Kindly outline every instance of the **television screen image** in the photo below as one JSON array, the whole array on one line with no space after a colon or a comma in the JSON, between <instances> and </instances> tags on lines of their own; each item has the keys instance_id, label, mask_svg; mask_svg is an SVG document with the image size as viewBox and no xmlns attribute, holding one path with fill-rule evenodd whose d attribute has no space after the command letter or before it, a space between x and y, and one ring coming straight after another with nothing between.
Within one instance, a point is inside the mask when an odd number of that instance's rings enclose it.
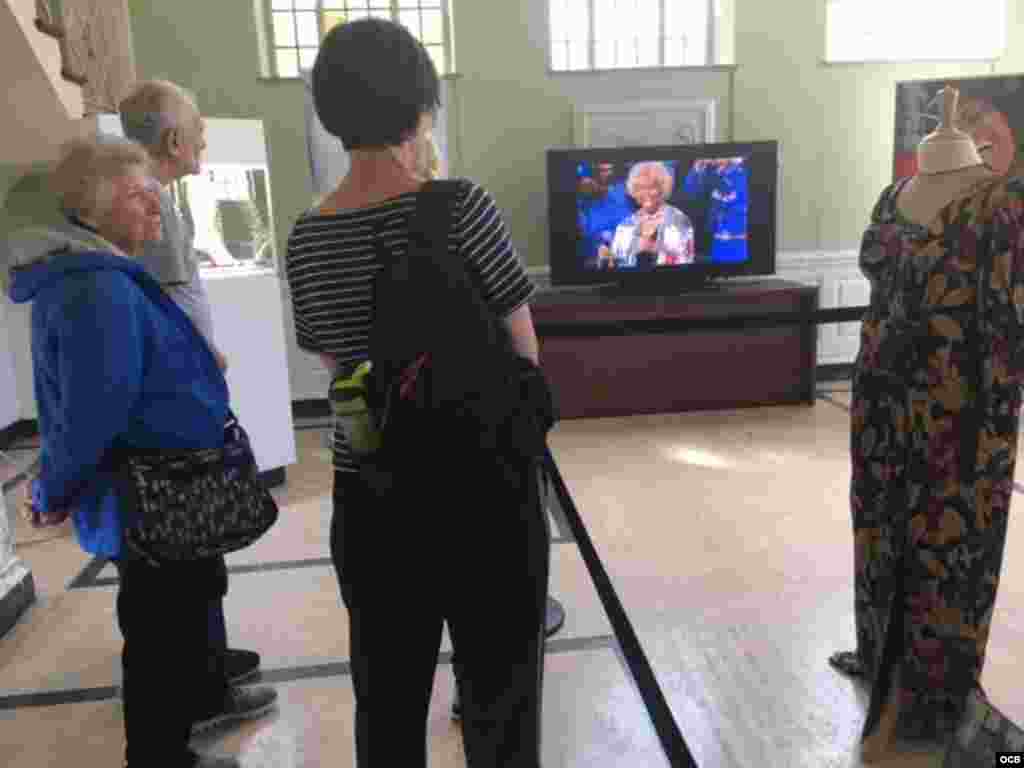
<instances>
[{"instance_id":1,"label":"television screen image","mask_svg":"<svg viewBox=\"0 0 1024 768\"><path fill-rule=\"evenodd\" d=\"M748 260L748 170L745 157L698 158L685 164L677 160L640 160L623 163L604 158L577 163L578 256L582 267L589 269L650 269L657 266L682 266L698 263L739 263Z\"/></svg>"},{"instance_id":2,"label":"television screen image","mask_svg":"<svg viewBox=\"0 0 1024 768\"><path fill-rule=\"evenodd\" d=\"M894 180L917 173L916 149L921 140L939 126L943 102L938 93L948 84L958 90L957 127L973 137L983 160L999 173L1021 173L1024 168L1024 75L974 77L961 79L898 82L896 86Z\"/></svg>"},{"instance_id":3,"label":"television screen image","mask_svg":"<svg viewBox=\"0 0 1024 768\"><path fill-rule=\"evenodd\" d=\"M658 147L621 147L602 149L554 149L548 151L548 174L551 276L553 284L620 283L661 285L701 282L727 275L773 274L778 160L778 142L699 144Z\"/></svg>"}]
</instances>

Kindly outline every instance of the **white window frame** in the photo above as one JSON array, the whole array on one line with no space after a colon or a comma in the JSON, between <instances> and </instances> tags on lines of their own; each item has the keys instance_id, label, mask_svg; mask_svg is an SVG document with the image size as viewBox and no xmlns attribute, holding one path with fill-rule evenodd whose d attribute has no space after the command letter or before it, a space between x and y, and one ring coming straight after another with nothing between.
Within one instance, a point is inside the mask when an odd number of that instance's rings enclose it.
<instances>
[{"instance_id":1,"label":"white window frame","mask_svg":"<svg viewBox=\"0 0 1024 768\"><path fill-rule=\"evenodd\" d=\"M370 0L369 6L388 6L391 20L399 22L400 12L434 10L440 5L442 20L442 47L445 64L444 70L439 69L439 75L443 77L455 74L455 70L451 6L451 0L420 0L415 7L402 7L402 0ZM312 48L296 44L291 46L277 45L275 38L273 0L257 0L257 17L261 32L261 53L264 75L271 79L298 79L301 75L282 75L278 72L276 50L281 49L291 49ZM316 14L319 33L322 40L324 32L324 13L343 9L328 7L333 4L342 5L345 0L334 3L317 0L313 9L293 9L287 12L294 14L312 12ZM411 30L418 40L419 36L415 30ZM429 2L429 7L422 7Z\"/></svg>"},{"instance_id":2,"label":"white window frame","mask_svg":"<svg viewBox=\"0 0 1024 768\"><path fill-rule=\"evenodd\" d=\"M825 4L825 27L823 61L827 64L994 61L1003 56L1006 50L1009 3L1020 0L976 0L973 5L957 0L881 0L822 0Z\"/></svg>"},{"instance_id":3,"label":"white window frame","mask_svg":"<svg viewBox=\"0 0 1024 768\"><path fill-rule=\"evenodd\" d=\"M549 73L556 74L587 72L627 71L659 69L685 69L715 67L716 33L716 0L706 0L707 10L706 25L707 23L704 63L699 65L665 65L667 7L674 0L659 0L659 30L658 63L650 65L626 67L596 67L597 50L595 0L586 0L589 6L589 28L587 38L587 66L579 69L556 69L553 65L554 46L551 11L551 3L558 0L546 0L545 6L546 50L546 66Z\"/></svg>"}]
</instances>

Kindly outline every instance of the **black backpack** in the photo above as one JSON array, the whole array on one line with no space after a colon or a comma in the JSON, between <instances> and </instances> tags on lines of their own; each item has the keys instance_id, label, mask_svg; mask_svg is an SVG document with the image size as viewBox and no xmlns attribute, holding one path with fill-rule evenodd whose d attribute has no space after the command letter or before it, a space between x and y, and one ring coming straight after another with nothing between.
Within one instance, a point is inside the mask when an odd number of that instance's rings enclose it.
<instances>
[{"instance_id":1,"label":"black backpack","mask_svg":"<svg viewBox=\"0 0 1024 768\"><path fill-rule=\"evenodd\" d=\"M388 485L402 468L440 462L462 465L522 459L539 461L546 449L546 436L556 419L552 395L541 370L516 353L503 323L493 314L458 256L449 250L450 232L461 181L431 181L420 191L410 228L410 244L404 257L393 256L377 239L377 252L381 265L374 282L374 315L369 346L372 370L368 380L367 402L382 438L380 450L362 463L381 485Z\"/></svg>"}]
</instances>

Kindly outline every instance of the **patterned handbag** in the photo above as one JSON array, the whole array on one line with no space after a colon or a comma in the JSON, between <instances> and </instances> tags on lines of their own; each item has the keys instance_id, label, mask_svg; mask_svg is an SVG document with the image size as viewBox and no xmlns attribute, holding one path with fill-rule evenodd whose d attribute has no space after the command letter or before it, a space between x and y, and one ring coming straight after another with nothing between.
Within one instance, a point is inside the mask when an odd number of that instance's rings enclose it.
<instances>
[{"instance_id":1,"label":"patterned handbag","mask_svg":"<svg viewBox=\"0 0 1024 768\"><path fill-rule=\"evenodd\" d=\"M211 558L244 548L260 538L278 519L278 506L261 482L248 436L233 414L225 427L224 447L198 450L125 453L118 472L118 486L124 522L124 545L129 554L153 565Z\"/></svg>"}]
</instances>

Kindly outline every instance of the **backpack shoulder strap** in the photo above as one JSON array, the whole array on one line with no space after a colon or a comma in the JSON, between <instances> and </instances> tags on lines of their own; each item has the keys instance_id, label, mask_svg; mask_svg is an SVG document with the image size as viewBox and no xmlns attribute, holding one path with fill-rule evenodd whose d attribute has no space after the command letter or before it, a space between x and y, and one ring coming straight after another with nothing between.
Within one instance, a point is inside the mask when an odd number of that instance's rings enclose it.
<instances>
[{"instance_id":1,"label":"backpack shoulder strap","mask_svg":"<svg viewBox=\"0 0 1024 768\"><path fill-rule=\"evenodd\" d=\"M417 202L410 229L411 245L431 254L447 252L455 202L463 184L456 180L434 180L426 183L417 196Z\"/></svg>"}]
</instances>

